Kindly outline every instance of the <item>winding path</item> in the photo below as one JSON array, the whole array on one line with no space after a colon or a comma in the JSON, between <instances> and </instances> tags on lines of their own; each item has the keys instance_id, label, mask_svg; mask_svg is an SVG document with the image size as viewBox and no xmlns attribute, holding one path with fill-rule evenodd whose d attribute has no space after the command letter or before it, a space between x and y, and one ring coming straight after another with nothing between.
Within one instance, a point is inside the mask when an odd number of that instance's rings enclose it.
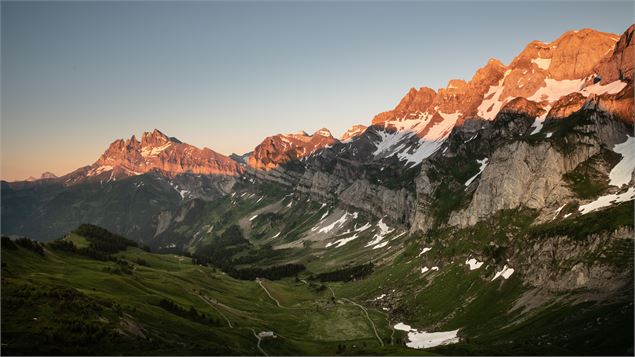
<instances>
[{"instance_id":1,"label":"winding path","mask_svg":"<svg viewBox=\"0 0 635 357\"><path fill-rule=\"evenodd\" d=\"M374 333L381 345L382 346L384 346L384 343L377 331L376 327L374 323L370 317L366 308L359 304L347 298L342 298L342 300L346 301L360 308L364 313L367 319L371 325Z\"/></svg>"},{"instance_id":2,"label":"winding path","mask_svg":"<svg viewBox=\"0 0 635 357\"><path fill-rule=\"evenodd\" d=\"M250 329L255 337L256 337L258 341L257 343L257 347L265 356L269 356L260 345L261 343L262 338L257 334L253 328L250 328Z\"/></svg>"},{"instance_id":3,"label":"winding path","mask_svg":"<svg viewBox=\"0 0 635 357\"><path fill-rule=\"evenodd\" d=\"M225 319L228 324L228 325L230 328L234 328L231 322L227 316L217 308L214 304L204 297L200 295L197 294L200 298L215 310Z\"/></svg>"},{"instance_id":4,"label":"winding path","mask_svg":"<svg viewBox=\"0 0 635 357\"><path fill-rule=\"evenodd\" d=\"M376 337L380 343L381 346L384 346L384 343L377 331L376 327L374 323L370 317L366 308L359 304L347 298L341 298L341 300L346 301L358 307L362 310L370 324ZM331 287L327 285L327 287L331 292L333 299L337 299L334 291Z\"/></svg>"},{"instance_id":5,"label":"winding path","mask_svg":"<svg viewBox=\"0 0 635 357\"><path fill-rule=\"evenodd\" d=\"M279 308L288 308L281 305L279 301L271 295L271 294L263 284L261 279L256 279L257 282L260 286L266 293L276 304Z\"/></svg>"}]
</instances>

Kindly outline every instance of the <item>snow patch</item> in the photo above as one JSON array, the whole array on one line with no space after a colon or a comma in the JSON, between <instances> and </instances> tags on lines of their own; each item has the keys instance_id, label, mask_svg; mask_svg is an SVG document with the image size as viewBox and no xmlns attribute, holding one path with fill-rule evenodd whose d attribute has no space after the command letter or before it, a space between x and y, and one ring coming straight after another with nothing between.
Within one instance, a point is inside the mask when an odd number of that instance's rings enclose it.
<instances>
[{"instance_id":1,"label":"snow patch","mask_svg":"<svg viewBox=\"0 0 635 357\"><path fill-rule=\"evenodd\" d=\"M420 253L417 255L420 256L423 254L424 254L432 249L433 248L425 247L424 247Z\"/></svg>"},{"instance_id":2,"label":"snow patch","mask_svg":"<svg viewBox=\"0 0 635 357\"><path fill-rule=\"evenodd\" d=\"M93 176L101 174L101 173L113 170L113 167L109 165L103 165L88 171L87 176Z\"/></svg>"},{"instance_id":3,"label":"snow patch","mask_svg":"<svg viewBox=\"0 0 635 357\"><path fill-rule=\"evenodd\" d=\"M480 262L473 258L470 259L465 261L465 264L468 265L470 270L475 270L480 268L484 263L485 262Z\"/></svg>"},{"instance_id":4,"label":"snow patch","mask_svg":"<svg viewBox=\"0 0 635 357\"><path fill-rule=\"evenodd\" d=\"M531 62L537 65L540 69L547 70L549 69L551 61L551 59L537 58L536 59L532 59Z\"/></svg>"},{"instance_id":5,"label":"snow patch","mask_svg":"<svg viewBox=\"0 0 635 357\"><path fill-rule=\"evenodd\" d=\"M345 212L339 219L327 226L322 228L317 232L322 233L327 233L334 229L336 226L340 227L344 225L349 218L357 219L358 213L356 212L351 214L347 212Z\"/></svg>"},{"instance_id":6,"label":"snow patch","mask_svg":"<svg viewBox=\"0 0 635 357\"><path fill-rule=\"evenodd\" d=\"M594 201L579 207L579 210L583 215L592 212L601 208L610 206L614 204L629 201L635 199L635 187L630 187L627 191L622 193L616 194L609 194L598 198Z\"/></svg>"},{"instance_id":7,"label":"snow patch","mask_svg":"<svg viewBox=\"0 0 635 357\"><path fill-rule=\"evenodd\" d=\"M505 265L501 271L496 273L492 280L493 281L499 277L504 277L502 278L507 279L514 273L514 269L510 268L509 269L507 265Z\"/></svg>"},{"instance_id":8,"label":"snow patch","mask_svg":"<svg viewBox=\"0 0 635 357\"><path fill-rule=\"evenodd\" d=\"M545 86L540 88L531 96L527 98L529 101L539 102L546 101L551 103L571 93L580 91L585 81L584 79L566 80L556 80L551 78L547 78L544 80Z\"/></svg>"},{"instance_id":9,"label":"snow patch","mask_svg":"<svg viewBox=\"0 0 635 357\"><path fill-rule=\"evenodd\" d=\"M477 163L480 164L479 171L479 172L472 177L466 181L464 185L467 187L483 172L486 167L488 163L488 158L485 158L481 160L477 160Z\"/></svg>"},{"instance_id":10,"label":"snow patch","mask_svg":"<svg viewBox=\"0 0 635 357\"><path fill-rule=\"evenodd\" d=\"M613 151L622 155L622 160L610 171L609 176L610 181L609 185L620 187L630 182L632 177L633 172L635 169L635 137L628 136L627 140L620 144L614 145Z\"/></svg>"},{"instance_id":11,"label":"snow patch","mask_svg":"<svg viewBox=\"0 0 635 357\"><path fill-rule=\"evenodd\" d=\"M379 231L380 232L376 233L371 241L364 246L367 247L375 245L381 242L388 234L392 233L392 232L396 229L388 227L383 221L383 217L377 224Z\"/></svg>"},{"instance_id":12,"label":"snow patch","mask_svg":"<svg viewBox=\"0 0 635 357\"><path fill-rule=\"evenodd\" d=\"M606 94L615 94L620 92L627 84L627 83L618 80L605 85L600 85L600 83L596 83L586 87L579 92L587 97L593 94L599 95Z\"/></svg>"},{"instance_id":13,"label":"snow patch","mask_svg":"<svg viewBox=\"0 0 635 357\"><path fill-rule=\"evenodd\" d=\"M419 331L406 324L400 322L393 326L393 329L408 332L408 336L409 342L405 343L408 347L418 349L428 348L442 345L446 345L459 342L458 333L460 329L450 331L438 332L433 332L429 333L424 331Z\"/></svg>"},{"instance_id":14,"label":"snow patch","mask_svg":"<svg viewBox=\"0 0 635 357\"><path fill-rule=\"evenodd\" d=\"M168 142L158 147L155 147L147 146L141 149L141 156L145 158L145 157L149 157L156 156L171 146L172 142Z\"/></svg>"},{"instance_id":15,"label":"snow patch","mask_svg":"<svg viewBox=\"0 0 635 357\"><path fill-rule=\"evenodd\" d=\"M347 238L343 238L330 243L327 243L326 248L328 248L334 245L338 248L343 246L349 242L358 238L359 237L357 233L356 233L352 236Z\"/></svg>"},{"instance_id":16,"label":"snow patch","mask_svg":"<svg viewBox=\"0 0 635 357\"><path fill-rule=\"evenodd\" d=\"M552 219L552 220L556 220L555 219L561 211L567 204L566 202L565 204L564 204L556 210L553 218Z\"/></svg>"}]
</instances>

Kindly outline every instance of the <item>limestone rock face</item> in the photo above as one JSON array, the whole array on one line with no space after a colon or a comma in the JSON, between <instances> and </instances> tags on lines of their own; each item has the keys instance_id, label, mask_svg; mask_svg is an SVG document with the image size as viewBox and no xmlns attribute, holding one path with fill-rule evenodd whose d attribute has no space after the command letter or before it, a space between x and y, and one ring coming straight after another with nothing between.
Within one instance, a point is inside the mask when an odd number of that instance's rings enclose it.
<instances>
[{"instance_id":1,"label":"limestone rock face","mask_svg":"<svg viewBox=\"0 0 635 357\"><path fill-rule=\"evenodd\" d=\"M601 32L590 29L584 29L577 31L569 31L550 44L553 49L551 65L549 67L549 75L556 80L560 80L584 78L594 73L593 69L597 64L615 45L618 38L615 34Z\"/></svg>"},{"instance_id":2,"label":"limestone rock face","mask_svg":"<svg viewBox=\"0 0 635 357\"><path fill-rule=\"evenodd\" d=\"M292 134L280 134L268 137L260 144L256 147L248 159L248 164L251 168L263 170L270 170L288 162L297 161L312 154L317 151L333 144L339 141L333 137L328 129L323 128L317 131L312 135L303 132Z\"/></svg>"},{"instance_id":3,"label":"limestone rock face","mask_svg":"<svg viewBox=\"0 0 635 357\"><path fill-rule=\"evenodd\" d=\"M522 97L518 97L505 104L500 110L499 114L524 114L531 117L538 117L542 115L546 111L538 105L538 103L528 100Z\"/></svg>"},{"instance_id":4,"label":"limestone rock face","mask_svg":"<svg viewBox=\"0 0 635 357\"><path fill-rule=\"evenodd\" d=\"M460 125L464 119L473 117L477 115L477 108L482 102L484 96L491 86L497 85L503 77L505 72L505 67L498 59L490 59L486 65L478 70L469 82L458 80L451 80L448 84L446 88L440 89L433 103L432 107L436 110L443 113L462 113L461 118L456 124Z\"/></svg>"},{"instance_id":5,"label":"limestone rock face","mask_svg":"<svg viewBox=\"0 0 635 357\"><path fill-rule=\"evenodd\" d=\"M599 152L599 145L578 147L570 156L560 152L549 143L545 142L535 146L522 142L514 142L495 151L490 159L489 163L481 175L477 188L468 207L452 214L449 220L449 225L467 226L472 225L491 216L500 210L509 209L514 209L521 206L529 208L538 209L559 202L572 194L561 179L563 174L571 171L579 164Z\"/></svg>"},{"instance_id":6,"label":"limestone rock face","mask_svg":"<svg viewBox=\"0 0 635 357\"><path fill-rule=\"evenodd\" d=\"M629 283L628 271L609 265L584 263L584 256L591 254L602 254L603 249L618 241L632 240L633 234L632 228L624 227L611 232L592 235L581 241L564 236L548 237L536 242L530 248L512 257L518 270L522 272L524 281L533 286L545 289L552 292L559 292L582 288L600 291L607 294ZM555 268L553 264L559 265Z\"/></svg>"},{"instance_id":7,"label":"limestone rock face","mask_svg":"<svg viewBox=\"0 0 635 357\"><path fill-rule=\"evenodd\" d=\"M200 149L188 144L183 143L177 139L169 137L156 129L152 132L143 133L141 142L134 136L126 140L121 139L114 141L104 153L88 170L87 176L98 176L106 172L111 177L137 175L157 170L168 175L174 175L188 173L208 175L214 175L237 176L244 171L239 164L225 156L206 148Z\"/></svg>"},{"instance_id":8,"label":"limestone rock face","mask_svg":"<svg viewBox=\"0 0 635 357\"><path fill-rule=\"evenodd\" d=\"M551 109L547 115L546 119L560 118L564 118L579 110L583 107L587 100L585 96L581 94L576 92L577 93L572 93L561 98L553 104Z\"/></svg>"},{"instance_id":9,"label":"limestone rock face","mask_svg":"<svg viewBox=\"0 0 635 357\"><path fill-rule=\"evenodd\" d=\"M433 89L426 87L422 87L419 89L411 88L407 94L393 110L383 112L375 116L372 120L372 125L380 124L385 122L407 118L413 116L417 113L422 113L426 111L432 103L436 95L435 91Z\"/></svg>"},{"instance_id":10,"label":"limestone rock face","mask_svg":"<svg viewBox=\"0 0 635 357\"><path fill-rule=\"evenodd\" d=\"M632 82L634 76L633 71L635 51L633 35L635 29L635 25L631 25L620 37L613 50L608 53L597 65L595 68L595 72L601 77L601 84L607 84L619 80Z\"/></svg>"},{"instance_id":11,"label":"limestone rock face","mask_svg":"<svg viewBox=\"0 0 635 357\"><path fill-rule=\"evenodd\" d=\"M346 131L344 132L340 138L341 141L346 141L354 138L364 133L364 132L367 128L367 126L359 124L355 125L354 125Z\"/></svg>"}]
</instances>

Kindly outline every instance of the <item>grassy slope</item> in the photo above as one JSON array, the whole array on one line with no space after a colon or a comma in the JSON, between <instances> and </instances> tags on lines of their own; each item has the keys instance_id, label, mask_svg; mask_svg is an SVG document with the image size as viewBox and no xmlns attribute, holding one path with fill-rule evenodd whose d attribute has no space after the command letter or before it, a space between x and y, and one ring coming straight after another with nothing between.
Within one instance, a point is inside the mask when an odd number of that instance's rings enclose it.
<instances>
[{"instance_id":1,"label":"grassy slope","mask_svg":"<svg viewBox=\"0 0 635 357\"><path fill-rule=\"evenodd\" d=\"M252 328L257 332L272 330L281 337L274 339L264 339L261 345L269 354L334 354L339 343L348 345L347 351L377 350L379 344L361 310L347 301L332 301L328 293L312 291L306 284L292 280L265 283L268 290L283 306L278 306L256 282L235 280L211 268L192 265L188 258L174 255L157 255L133 247L117 255L130 261L144 259L147 266L136 265L132 275L119 275L106 272L102 269L115 263L91 260L71 253L50 250L42 257L23 248L2 251L3 316L2 321L3 353L48 354L52 353L77 354L259 354ZM185 308L191 307L222 322L221 326L206 325L177 316L159 307L158 302L165 297ZM91 326L70 327L77 323L71 316L81 316L86 324L98 326L106 334L92 339L86 331ZM65 304L65 299L47 292L62 288L69 290L85 304ZM391 332L386 321L378 314L375 318L380 335L388 339ZM135 336L135 330L141 330L146 338ZM53 336L55 331L68 331L61 336ZM87 309L86 304L99 308ZM227 318L234 328L228 327ZM123 333L113 333L117 329Z\"/></svg>"}]
</instances>

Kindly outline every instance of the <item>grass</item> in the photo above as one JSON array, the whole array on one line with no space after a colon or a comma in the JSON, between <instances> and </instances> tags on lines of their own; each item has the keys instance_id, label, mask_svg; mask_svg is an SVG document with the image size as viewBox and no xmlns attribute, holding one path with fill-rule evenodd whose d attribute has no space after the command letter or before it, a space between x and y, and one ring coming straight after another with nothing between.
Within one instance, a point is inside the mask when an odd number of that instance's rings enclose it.
<instances>
[{"instance_id":1,"label":"grass","mask_svg":"<svg viewBox=\"0 0 635 357\"><path fill-rule=\"evenodd\" d=\"M334 354L338 343L358 341L360 346L373 346L377 341L367 326L366 317L352 304L331 303L325 293L312 291L304 284L293 279L265 283L272 294L285 306L293 306L294 310L279 308L256 282L235 280L211 268L192 265L187 257L149 253L137 248L129 248L117 255L131 261L142 258L148 266L135 265L133 275L117 275L104 272L103 268L115 263L92 260L72 253L48 250L44 257L22 248L13 251L2 250L3 325L2 334L5 353L29 354L34 353L90 354L97 351L101 354L259 354L251 328L257 331L270 330L285 337L263 343L263 347L289 354ZM169 313L157 305L161 299L169 299L185 309L190 307L222 322L227 318L233 323L233 329L226 326L209 326ZM62 304L47 292L59 289L68 290L73 298ZM108 338L100 338L100 344L90 344L92 334L107 334ZM66 331L55 337L50 335L50 331ZM345 318L346 324L332 324L340 318ZM199 296L212 300L212 307ZM134 333L141 330L145 338ZM98 306L95 311L86 306ZM40 341L36 346L28 341ZM73 324L77 326L75 330L68 328ZM22 298L28 290L28 299Z\"/></svg>"}]
</instances>

